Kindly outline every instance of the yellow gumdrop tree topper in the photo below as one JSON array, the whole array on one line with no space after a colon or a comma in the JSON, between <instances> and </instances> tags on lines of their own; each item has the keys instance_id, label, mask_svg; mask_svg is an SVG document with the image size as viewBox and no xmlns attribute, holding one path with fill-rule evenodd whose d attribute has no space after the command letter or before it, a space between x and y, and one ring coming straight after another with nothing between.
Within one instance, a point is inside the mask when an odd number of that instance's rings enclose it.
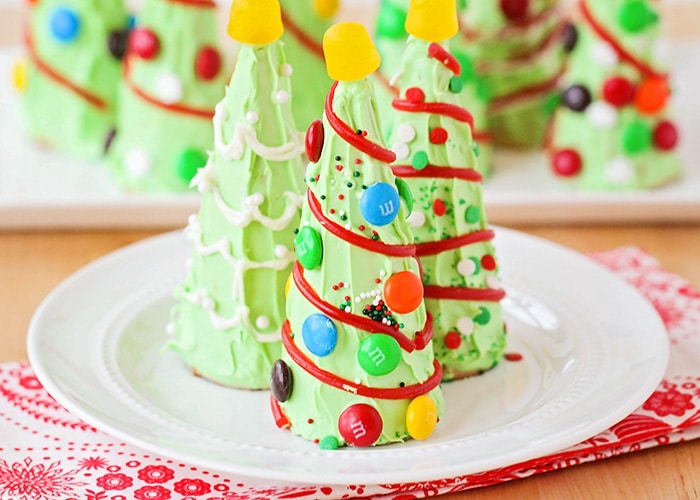
<instances>
[{"instance_id":1,"label":"yellow gumdrop tree topper","mask_svg":"<svg viewBox=\"0 0 700 500\"><path fill-rule=\"evenodd\" d=\"M405 23L406 32L420 39L431 42L441 42L454 36L458 31L458 22L456 6L456 0L411 0Z\"/></svg>"},{"instance_id":2,"label":"yellow gumdrop tree topper","mask_svg":"<svg viewBox=\"0 0 700 500\"><path fill-rule=\"evenodd\" d=\"M323 40L323 47L328 74L332 79L342 81L355 81L363 79L377 70L381 61L380 56L374 45L368 32L362 24L355 22L342 22L334 25L325 32Z\"/></svg>"},{"instance_id":3,"label":"yellow gumdrop tree topper","mask_svg":"<svg viewBox=\"0 0 700 500\"><path fill-rule=\"evenodd\" d=\"M281 18L281 12L278 0L234 0L231 7L227 32L230 37L238 42L250 45L267 45L279 39L282 35L284 30Z\"/></svg>"}]
</instances>

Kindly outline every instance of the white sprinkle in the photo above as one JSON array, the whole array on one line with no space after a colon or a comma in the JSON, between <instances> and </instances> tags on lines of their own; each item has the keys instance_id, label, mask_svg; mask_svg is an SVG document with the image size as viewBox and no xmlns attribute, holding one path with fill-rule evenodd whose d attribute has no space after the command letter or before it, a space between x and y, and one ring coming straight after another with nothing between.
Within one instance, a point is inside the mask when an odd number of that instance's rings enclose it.
<instances>
[{"instance_id":1,"label":"white sprinkle","mask_svg":"<svg viewBox=\"0 0 700 500\"><path fill-rule=\"evenodd\" d=\"M491 275L486 278L486 283L489 288L494 289L496 290L501 289L501 283L498 277Z\"/></svg>"},{"instance_id":2,"label":"white sprinkle","mask_svg":"<svg viewBox=\"0 0 700 500\"><path fill-rule=\"evenodd\" d=\"M456 327L464 335L468 335L472 333L474 329L474 324L471 318L467 317L463 317L458 320Z\"/></svg>"},{"instance_id":3,"label":"white sprinkle","mask_svg":"<svg viewBox=\"0 0 700 500\"><path fill-rule=\"evenodd\" d=\"M254 111L250 111L246 113L246 120L249 124L253 124L258 122L259 118L259 114Z\"/></svg>"},{"instance_id":4,"label":"white sprinkle","mask_svg":"<svg viewBox=\"0 0 700 500\"><path fill-rule=\"evenodd\" d=\"M470 259L464 259L459 262L457 266L457 270L461 275L465 276L469 276L473 275L477 268L475 262Z\"/></svg>"},{"instance_id":5,"label":"white sprinkle","mask_svg":"<svg viewBox=\"0 0 700 500\"><path fill-rule=\"evenodd\" d=\"M286 77L290 77L293 73L293 68L290 64L286 63L283 63L280 69L280 72L281 76Z\"/></svg>"},{"instance_id":6,"label":"white sprinkle","mask_svg":"<svg viewBox=\"0 0 700 500\"><path fill-rule=\"evenodd\" d=\"M264 315L262 315L257 317L255 323L257 328L260 329L267 329L270 325L270 321L268 317Z\"/></svg>"},{"instance_id":7,"label":"white sprinkle","mask_svg":"<svg viewBox=\"0 0 700 500\"><path fill-rule=\"evenodd\" d=\"M615 185L624 185L629 183L634 179L635 173L635 167L633 162L627 158L623 157L616 157L607 164L605 172L607 180Z\"/></svg>"},{"instance_id":8,"label":"white sprinkle","mask_svg":"<svg viewBox=\"0 0 700 500\"><path fill-rule=\"evenodd\" d=\"M156 82L156 94L161 101L166 104L174 104L182 99L184 92L184 87L181 79L175 73L166 72L159 76Z\"/></svg>"},{"instance_id":9,"label":"white sprinkle","mask_svg":"<svg viewBox=\"0 0 700 500\"><path fill-rule=\"evenodd\" d=\"M279 259L281 259L287 255L288 251L287 247L281 244L275 246L274 251L275 256Z\"/></svg>"},{"instance_id":10,"label":"white sprinkle","mask_svg":"<svg viewBox=\"0 0 700 500\"><path fill-rule=\"evenodd\" d=\"M416 137L416 133L415 129L411 125L407 123L402 123L404 124L399 125L397 129L397 136L398 140L404 143L409 143Z\"/></svg>"},{"instance_id":11,"label":"white sprinkle","mask_svg":"<svg viewBox=\"0 0 700 500\"><path fill-rule=\"evenodd\" d=\"M143 149L134 149L127 151L124 160L124 166L128 176L135 179L142 178L148 175L152 169L153 165L153 159L147 151Z\"/></svg>"},{"instance_id":12,"label":"white sprinkle","mask_svg":"<svg viewBox=\"0 0 700 500\"><path fill-rule=\"evenodd\" d=\"M361 300L361 298L359 297L355 297L355 302L359 303Z\"/></svg>"},{"instance_id":13,"label":"white sprinkle","mask_svg":"<svg viewBox=\"0 0 700 500\"><path fill-rule=\"evenodd\" d=\"M344 310L345 310L346 313L350 313L351 312L351 308L348 306L346 306Z\"/></svg>"},{"instance_id":14,"label":"white sprinkle","mask_svg":"<svg viewBox=\"0 0 700 500\"><path fill-rule=\"evenodd\" d=\"M343 282L343 288L348 289L350 286L349 282Z\"/></svg>"},{"instance_id":15,"label":"white sprinkle","mask_svg":"<svg viewBox=\"0 0 700 500\"><path fill-rule=\"evenodd\" d=\"M176 327L174 323L173 322L169 322L166 326L166 332L168 335L172 335L175 334L176 330Z\"/></svg>"},{"instance_id":16,"label":"white sprinkle","mask_svg":"<svg viewBox=\"0 0 700 500\"><path fill-rule=\"evenodd\" d=\"M347 223L349 224L347 224L343 227L347 230L351 230L352 228L351 224Z\"/></svg>"},{"instance_id":17,"label":"white sprinkle","mask_svg":"<svg viewBox=\"0 0 700 500\"><path fill-rule=\"evenodd\" d=\"M205 310L210 311L214 310L215 305L214 300L208 297L202 301L202 306Z\"/></svg>"},{"instance_id":18,"label":"white sprinkle","mask_svg":"<svg viewBox=\"0 0 700 500\"><path fill-rule=\"evenodd\" d=\"M392 146L392 151L396 154L397 160L404 160L409 157L410 151L409 146L403 142L397 142Z\"/></svg>"},{"instance_id":19,"label":"white sprinkle","mask_svg":"<svg viewBox=\"0 0 700 500\"><path fill-rule=\"evenodd\" d=\"M407 219L407 220L411 226L416 227L420 227L424 225L426 221L426 217L423 211L418 210L414 210Z\"/></svg>"},{"instance_id":20,"label":"white sprinkle","mask_svg":"<svg viewBox=\"0 0 700 500\"><path fill-rule=\"evenodd\" d=\"M275 100L276 102L281 104L283 103L287 103L289 100L289 94L288 92L284 90L279 90L275 95Z\"/></svg>"},{"instance_id":21,"label":"white sprinkle","mask_svg":"<svg viewBox=\"0 0 700 500\"><path fill-rule=\"evenodd\" d=\"M384 277L386 275L386 271L382 269L382 270L379 271L379 275L380 277Z\"/></svg>"},{"instance_id":22,"label":"white sprinkle","mask_svg":"<svg viewBox=\"0 0 700 500\"><path fill-rule=\"evenodd\" d=\"M612 69L616 67L619 61L618 55L610 45L610 44L604 41L598 41L593 46L591 50L591 54L594 61L604 68L608 69Z\"/></svg>"},{"instance_id":23,"label":"white sprinkle","mask_svg":"<svg viewBox=\"0 0 700 500\"><path fill-rule=\"evenodd\" d=\"M592 102L586 111L586 115L589 121L596 126L605 129L609 129L615 126L618 120L618 113L614 107L603 100Z\"/></svg>"}]
</instances>

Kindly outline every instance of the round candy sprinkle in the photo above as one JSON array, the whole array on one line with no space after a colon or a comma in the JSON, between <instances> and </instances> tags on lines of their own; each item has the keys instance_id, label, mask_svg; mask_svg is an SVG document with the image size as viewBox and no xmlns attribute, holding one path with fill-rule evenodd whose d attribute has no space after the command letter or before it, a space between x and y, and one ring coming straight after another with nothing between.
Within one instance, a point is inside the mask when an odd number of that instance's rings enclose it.
<instances>
[{"instance_id":1,"label":"round candy sprinkle","mask_svg":"<svg viewBox=\"0 0 700 500\"><path fill-rule=\"evenodd\" d=\"M457 76L454 76L450 78L449 85L449 90L453 93L460 93L463 89L463 82L461 78Z\"/></svg>"},{"instance_id":2,"label":"round candy sprinkle","mask_svg":"<svg viewBox=\"0 0 700 500\"><path fill-rule=\"evenodd\" d=\"M456 325L457 329L464 335L468 335L472 333L474 329L474 322L471 318L467 317L463 317L458 320Z\"/></svg>"},{"instance_id":3,"label":"round candy sprinkle","mask_svg":"<svg viewBox=\"0 0 700 500\"><path fill-rule=\"evenodd\" d=\"M602 40L594 43L591 49L591 55L594 62L606 69L612 69L617 66L619 59L617 54L610 44Z\"/></svg>"},{"instance_id":4,"label":"round candy sprinkle","mask_svg":"<svg viewBox=\"0 0 700 500\"><path fill-rule=\"evenodd\" d=\"M289 63L285 63L281 65L280 70L280 75L284 77L291 77L293 73L293 67Z\"/></svg>"},{"instance_id":5,"label":"round candy sprinkle","mask_svg":"<svg viewBox=\"0 0 700 500\"><path fill-rule=\"evenodd\" d=\"M285 90L279 90L275 95L275 102L281 104L283 104L289 102L289 93Z\"/></svg>"},{"instance_id":6,"label":"round candy sprinkle","mask_svg":"<svg viewBox=\"0 0 700 500\"><path fill-rule=\"evenodd\" d=\"M629 154L639 153L649 148L652 142L652 133L649 127L644 123L640 121L635 121L630 123L623 129L621 138L622 142L621 146L624 151Z\"/></svg>"},{"instance_id":7,"label":"round candy sprinkle","mask_svg":"<svg viewBox=\"0 0 700 500\"><path fill-rule=\"evenodd\" d=\"M248 111L245 116L246 122L250 124L254 124L258 122L259 120L259 115L257 112L253 111Z\"/></svg>"},{"instance_id":8,"label":"round candy sprinkle","mask_svg":"<svg viewBox=\"0 0 700 500\"><path fill-rule=\"evenodd\" d=\"M287 401L291 394L293 389L293 376L290 368L283 360L279 359L274 362L272 367L270 381L271 392L277 401L283 402Z\"/></svg>"},{"instance_id":9,"label":"round candy sprinkle","mask_svg":"<svg viewBox=\"0 0 700 500\"><path fill-rule=\"evenodd\" d=\"M641 0L629 0L622 4L618 13L618 23L622 26L624 30L630 33L638 33L644 30L651 25L657 22L659 16L649 7L649 2Z\"/></svg>"},{"instance_id":10,"label":"round candy sprinkle","mask_svg":"<svg viewBox=\"0 0 700 500\"><path fill-rule=\"evenodd\" d=\"M320 234L317 230L310 226L304 226L299 231L295 239L295 249L297 258L303 267L310 270L315 269L321 263L323 251L323 246Z\"/></svg>"},{"instance_id":11,"label":"round candy sprinkle","mask_svg":"<svg viewBox=\"0 0 700 500\"><path fill-rule=\"evenodd\" d=\"M505 16L508 20L513 21L519 20L525 17L528 12L529 0L500 0L500 6L501 10Z\"/></svg>"},{"instance_id":12,"label":"round candy sprinkle","mask_svg":"<svg viewBox=\"0 0 700 500\"><path fill-rule=\"evenodd\" d=\"M307 157L311 162L316 163L320 158L322 151L324 139L324 131L323 122L320 120L316 120L312 122L307 130L305 138L305 148Z\"/></svg>"},{"instance_id":13,"label":"round candy sprinkle","mask_svg":"<svg viewBox=\"0 0 700 500\"><path fill-rule=\"evenodd\" d=\"M496 269L496 263L495 259L492 255L488 254L485 255L481 257L481 264L483 268L484 269L488 271L492 271Z\"/></svg>"},{"instance_id":14,"label":"round candy sprinkle","mask_svg":"<svg viewBox=\"0 0 700 500\"><path fill-rule=\"evenodd\" d=\"M411 125L407 123L402 123L397 127L397 131L396 136L398 140L405 143L409 143L416 137L416 133L415 128Z\"/></svg>"},{"instance_id":15,"label":"round candy sprinkle","mask_svg":"<svg viewBox=\"0 0 700 500\"><path fill-rule=\"evenodd\" d=\"M678 131L674 124L669 121L660 121L655 127L653 133L653 141L656 148L665 151L674 149L678 141L679 136Z\"/></svg>"},{"instance_id":16,"label":"round candy sprinkle","mask_svg":"<svg viewBox=\"0 0 700 500\"><path fill-rule=\"evenodd\" d=\"M582 168L582 161L580 155L574 149L565 149L556 152L552 159L552 169L556 175L564 177L571 177L579 174Z\"/></svg>"},{"instance_id":17,"label":"round candy sprinkle","mask_svg":"<svg viewBox=\"0 0 700 500\"><path fill-rule=\"evenodd\" d=\"M114 30L108 35L107 46L110 53L115 59L120 60L122 59L125 53L127 48L128 32L125 30Z\"/></svg>"},{"instance_id":18,"label":"round candy sprinkle","mask_svg":"<svg viewBox=\"0 0 700 500\"><path fill-rule=\"evenodd\" d=\"M491 314L488 309L484 307L480 307L480 313L474 318L474 322L480 325L484 325L488 323L489 322L491 318Z\"/></svg>"},{"instance_id":19,"label":"round candy sprinkle","mask_svg":"<svg viewBox=\"0 0 700 500\"><path fill-rule=\"evenodd\" d=\"M407 14L406 11L389 2L384 2L379 12L376 24L377 36L392 39L401 39L406 35L405 24Z\"/></svg>"},{"instance_id":20,"label":"round candy sprinkle","mask_svg":"<svg viewBox=\"0 0 700 500\"><path fill-rule=\"evenodd\" d=\"M319 440L319 448L323 450L335 450L339 447L339 443L337 438L333 435L329 435Z\"/></svg>"},{"instance_id":21,"label":"round candy sprinkle","mask_svg":"<svg viewBox=\"0 0 700 500\"><path fill-rule=\"evenodd\" d=\"M619 157L614 159L606 166L605 173L607 180L614 185L623 185L627 184L633 180L635 175L635 168L633 163L628 159L624 157Z\"/></svg>"},{"instance_id":22,"label":"round candy sprinkle","mask_svg":"<svg viewBox=\"0 0 700 500\"><path fill-rule=\"evenodd\" d=\"M405 94L408 101L413 102L421 102L425 99L425 95L423 91L419 88L415 87L412 87L407 89Z\"/></svg>"},{"instance_id":23,"label":"round candy sprinkle","mask_svg":"<svg viewBox=\"0 0 700 500\"><path fill-rule=\"evenodd\" d=\"M586 111L586 116L590 123L600 128L607 129L614 127L618 120L617 110L613 106L602 100L598 100L591 104Z\"/></svg>"},{"instance_id":24,"label":"round candy sprinkle","mask_svg":"<svg viewBox=\"0 0 700 500\"><path fill-rule=\"evenodd\" d=\"M434 200L433 205L433 211L436 216L441 217L445 215L446 211L446 207L444 201L438 198Z\"/></svg>"},{"instance_id":25,"label":"round candy sprinkle","mask_svg":"<svg viewBox=\"0 0 700 500\"><path fill-rule=\"evenodd\" d=\"M156 34L152 31L146 28L136 28L129 34L128 45L129 51L134 53L143 59L149 60L155 58L159 51L159 40Z\"/></svg>"},{"instance_id":26,"label":"round candy sprinkle","mask_svg":"<svg viewBox=\"0 0 700 500\"><path fill-rule=\"evenodd\" d=\"M407 220L412 227L420 227L424 225L426 221L426 216L422 211L418 210L414 210L411 214L407 219Z\"/></svg>"},{"instance_id":27,"label":"round candy sprinkle","mask_svg":"<svg viewBox=\"0 0 700 500\"><path fill-rule=\"evenodd\" d=\"M621 107L631 103L634 99L635 95L635 87L629 80L623 77L610 77L603 85L603 97L607 102L616 107Z\"/></svg>"},{"instance_id":28,"label":"round candy sprinkle","mask_svg":"<svg viewBox=\"0 0 700 500\"><path fill-rule=\"evenodd\" d=\"M412 312L421 305L423 298L423 286L420 277L410 271L401 271L391 275L387 280L384 287L384 295L386 303L391 310L401 314Z\"/></svg>"},{"instance_id":29,"label":"round candy sprinkle","mask_svg":"<svg viewBox=\"0 0 700 500\"><path fill-rule=\"evenodd\" d=\"M445 347L451 350L457 349L461 346L462 338L460 334L455 331L451 331L453 332L448 332L445 336L444 341Z\"/></svg>"},{"instance_id":30,"label":"round candy sprinkle","mask_svg":"<svg viewBox=\"0 0 700 500\"><path fill-rule=\"evenodd\" d=\"M181 152L176 161L175 169L178 178L189 184L189 183L196 174L199 168L204 167L208 158L206 152L196 148L188 148Z\"/></svg>"},{"instance_id":31,"label":"round candy sprinkle","mask_svg":"<svg viewBox=\"0 0 700 500\"><path fill-rule=\"evenodd\" d=\"M50 15L49 21L51 33L56 40L62 43L68 43L74 41L79 35L81 24L79 17L72 9L65 7L57 7Z\"/></svg>"},{"instance_id":32,"label":"round candy sprinkle","mask_svg":"<svg viewBox=\"0 0 700 500\"><path fill-rule=\"evenodd\" d=\"M465 211L465 219L467 223L473 224L479 222L481 217L481 210L478 206L474 205L470 205Z\"/></svg>"},{"instance_id":33,"label":"round candy sprinkle","mask_svg":"<svg viewBox=\"0 0 700 500\"><path fill-rule=\"evenodd\" d=\"M263 315L256 317L255 324L257 329L263 330L269 328L270 324L270 320L268 316Z\"/></svg>"},{"instance_id":34,"label":"round candy sprinkle","mask_svg":"<svg viewBox=\"0 0 700 500\"><path fill-rule=\"evenodd\" d=\"M147 151L142 149L133 149L126 152L124 160L124 166L128 176L135 179L147 176L150 172L153 166L153 159Z\"/></svg>"},{"instance_id":35,"label":"round candy sprinkle","mask_svg":"<svg viewBox=\"0 0 700 500\"><path fill-rule=\"evenodd\" d=\"M179 76L171 72L165 72L158 77L156 83L156 93L161 101L166 104L174 104L182 99L184 92L184 86L182 81Z\"/></svg>"},{"instance_id":36,"label":"round candy sprinkle","mask_svg":"<svg viewBox=\"0 0 700 500\"><path fill-rule=\"evenodd\" d=\"M460 275L467 277L473 275L477 270L477 265L473 260L469 259L461 259L457 265L457 270Z\"/></svg>"},{"instance_id":37,"label":"round candy sprinkle","mask_svg":"<svg viewBox=\"0 0 700 500\"><path fill-rule=\"evenodd\" d=\"M429 163L428 154L424 151L417 151L413 156L411 163L414 169L421 170L426 167Z\"/></svg>"},{"instance_id":38,"label":"round candy sprinkle","mask_svg":"<svg viewBox=\"0 0 700 500\"><path fill-rule=\"evenodd\" d=\"M332 352L336 347L338 334L337 329L333 321L324 314L315 313L308 316L304 321L302 325L302 337L305 345L310 352L321 357L326 356Z\"/></svg>"},{"instance_id":39,"label":"round candy sprinkle","mask_svg":"<svg viewBox=\"0 0 700 500\"><path fill-rule=\"evenodd\" d=\"M208 46L204 46L198 53L195 60L195 74L201 79L207 81L216 77L221 68L221 57L218 51L214 47Z\"/></svg>"},{"instance_id":40,"label":"round candy sprinkle","mask_svg":"<svg viewBox=\"0 0 700 500\"><path fill-rule=\"evenodd\" d=\"M573 51L578 41L578 33L577 29L573 23L567 23L564 28L562 34L562 42L564 50L568 53Z\"/></svg>"},{"instance_id":41,"label":"round candy sprinkle","mask_svg":"<svg viewBox=\"0 0 700 500\"><path fill-rule=\"evenodd\" d=\"M436 405L430 397L426 395L422 395L413 399L409 404L406 416L406 424L409 435L414 439L419 440L425 439L432 434L436 426L438 418Z\"/></svg>"},{"instance_id":42,"label":"round candy sprinkle","mask_svg":"<svg viewBox=\"0 0 700 500\"><path fill-rule=\"evenodd\" d=\"M367 189L362 192L360 200L360 210L363 217L371 224L378 226L383 226L392 222L398 214L400 206L400 198L397 189L388 183L380 182L370 185Z\"/></svg>"},{"instance_id":43,"label":"round candy sprinkle","mask_svg":"<svg viewBox=\"0 0 700 500\"><path fill-rule=\"evenodd\" d=\"M396 340L389 335L377 333L371 335L363 340L360 345L357 355L357 361L364 371L371 375L380 376L385 375L393 371L399 364L401 360L401 348Z\"/></svg>"},{"instance_id":44,"label":"round candy sprinkle","mask_svg":"<svg viewBox=\"0 0 700 500\"><path fill-rule=\"evenodd\" d=\"M584 111L591 103L592 99L589 90L583 85L576 84L567 88L562 95L562 103L567 107L573 111L580 112Z\"/></svg>"},{"instance_id":45,"label":"round candy sprinkle","mask_svg":"<svg viewBox=\"0 0 700 500\"><path fill-rule=\"evenodd\" d=\"M646 78L639 86L635 98L635 105L640 113L653 114L662 110L665 106L669 96L670 92L667 82L664 78L654 77Z\"/></svg>"},{"instance_id":46,"label":"round candy sprinkle","mask_svg":"<svg viewBox=\"0 0 700 500\"><path fill-rule=\"evenodd\" d=\"M410 152L410 148L406 143L402 142L396 142L392 147L392 151L396 154L397 160L404 160L409 157Z\"/></svg>"},{"instance_id":47,"label":"round candy sprinkle","mask_svg":"<svg viewBox=\"0 0 700 500\"><path fill-rule=\"evenodd\" d=\"M350 445L358 447L365 447L373 445L381 435L383 424L382 418L377 410L371 406L363 403L359 403L346 408L340 415L338 423L338 429L341 435L346 441Z\"/></svg>"},{"instance_id":48,"label":"round candy sprinkle","mask_svg":"<svg viewBox=\"0 0 700 500\"><path fill-rule=\"evenodd\" d=\"M444 128L440 127L436 127L431 130L429 135L429 139L432 144L439 145L443 144L447 141L448 137L448 132Z\"/></svg>"}]
</instances>

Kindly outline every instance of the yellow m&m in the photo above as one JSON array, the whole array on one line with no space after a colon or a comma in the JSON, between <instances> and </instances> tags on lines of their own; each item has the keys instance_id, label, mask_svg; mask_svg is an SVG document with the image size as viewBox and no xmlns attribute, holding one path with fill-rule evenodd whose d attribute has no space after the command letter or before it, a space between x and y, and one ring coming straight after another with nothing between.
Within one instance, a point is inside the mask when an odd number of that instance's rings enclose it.
<instances>
[{"instance_id":1,"label":"yellow m&m","mask_svg":"<svg viewBox=\"0 0 700 500\"><path fill-rule=\"evenodd\" d=\"M281 18L281 10L278 0L234 0L231 7L227 31L231 38L241 43L249 45L267 45L279 39L282 35L284 30Z\"/></svg>"},{"instance_id":2,"label":"yellow m&m","mask_svg":"<svg viewBox=\"0 0 700 500\"><path fill-rule=\"evenodd\" d=\"M318 16L324 19L328 19L334 16L339 6L339 0L314 0L314 9Z\"/></svg>"},{"instance_id":3,"label":"yellow m&m","mask_svg":"<svg viewBox=\"0 0 700 500\"><path fill-rule=\"evenodd\" d=\"M430 397L426 395L421 395L412 400L408 407L406 417L406 424L408 432L413 439L420 440L428 438L433 432L436 426L438 418L436 405Z\"/></svg>"},{"instance_id":4,"label":"yellow m&m","mask_svg":"<svg viewBox=\"0 0 700 500\"><path fill-rule=\"evenodd\" d=\"M12 80L14 88L19 92L23 92L26 88L27 80L27 64L25 60L21 60L16 62L13 66L12 75Z\"/></svg>"},{"instance_id":5,"label":"yellow m&m","mask_svg":"<svg viewBox=\"0 0 700 500\"><path fill-rule=\"evenodd\" d=\"M292 273L290 273L286 282L285 289L285 297L289 297L288 296L290 290L292 277Z\"/></svg>"}]
</instances>

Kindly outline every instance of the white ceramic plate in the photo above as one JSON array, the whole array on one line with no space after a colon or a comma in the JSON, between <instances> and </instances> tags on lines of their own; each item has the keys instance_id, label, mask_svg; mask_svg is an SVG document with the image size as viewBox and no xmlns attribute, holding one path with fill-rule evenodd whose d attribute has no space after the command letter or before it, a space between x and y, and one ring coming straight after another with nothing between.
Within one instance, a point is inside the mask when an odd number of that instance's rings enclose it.
<instances>
[{"instance_id":1,"label":"white ceramic plate","mask_svg":"<svg viewBox=\"0 0 700 500\"><path fill-rule=\"evenodd\" d=\"M669 62L675 91L674 107L682 137L679 153L682 159L684 172L681 180L660 189L627 193L596 193L576 191L550 174L544 154L500 151L495 156L495 174L484 184L484 198L491 222L499 224L534 223L539 224L589 222L610 223L632 221L700 221L700 142L693 139L700 131L700 113L695 112L700 106L700 64L700 40L673 41ZM0 218L0 228L113 227L180 227L199 206L199 194L155 196L120 192L99 162L91 164L74 160L53 152L40 150L25 137L19 124L18 98L10 88L9 78L0 78ZM19 48L0 47L0 75L8 74L11 63L20 56Z\"/></svg>"},{"instance_id":2,"label":"white ceramic plate","mask_svg":"<svg viewBox=\"0 0 700 500\"><path fill-rule=\"evenodd\" d=\"M276 427L269 411L269 393L228 389L194 377L174 353L164 348L172 289L184 276L191 245L179 234L172 233L134 244L96 261L65 281L44 300L31 323L28 341L29 358L41 382L56 399L81 418L108 433L154 452L209 468L247 476L316 484L370 484L429 480L488 470L552 453L586 439L616 423L637 408L656 387L665 370L668 354L667 335L655 310L635 290L587 258L546 241L506 229L498 229L496 242L508 298L503 302L509 329L508 352L523 355L521 362L505 362L483 376L444 385L446 413L429 440L367 449L344 449L328 452Z\"/></svg>"}]
</instances>

